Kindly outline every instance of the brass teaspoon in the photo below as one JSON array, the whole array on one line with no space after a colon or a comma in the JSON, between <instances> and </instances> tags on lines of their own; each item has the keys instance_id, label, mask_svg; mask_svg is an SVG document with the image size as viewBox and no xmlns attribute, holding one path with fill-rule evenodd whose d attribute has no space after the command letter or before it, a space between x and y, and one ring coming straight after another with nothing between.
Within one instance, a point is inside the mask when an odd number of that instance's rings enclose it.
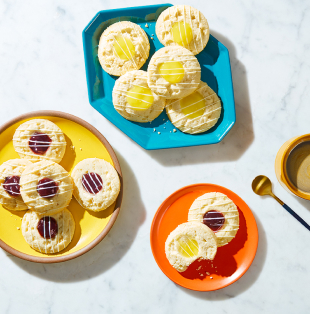
<instances>
[{"instance_id":1,"label":"brass teaspoon","mask_svg":"<svg viewBox=\"0 0 310 314\"><path fill-rule=\"evenodd\" d=\"M255 193L261 196L265 195L269 195L271 196L275 199L293 216L302 224L309 230L310 230L310 226L298 215L287 205L275 195L273 194L272 189L272 184L270 180L267 176L261 175L255 178L252 183L252 188Z\"/></svg>"}]
</instances>

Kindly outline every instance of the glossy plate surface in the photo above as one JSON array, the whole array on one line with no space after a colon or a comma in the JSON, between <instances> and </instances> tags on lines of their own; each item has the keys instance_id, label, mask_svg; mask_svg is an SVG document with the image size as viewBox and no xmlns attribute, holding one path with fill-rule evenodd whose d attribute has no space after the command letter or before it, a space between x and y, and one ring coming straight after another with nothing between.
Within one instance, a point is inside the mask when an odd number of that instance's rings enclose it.
<instances>
[{"instance_id":1,"label":"glossy plate surface","mask_svg":"<svg viewBox=\"0 0 310 314\"><path fill-rule=\"evenodd\" d=\"M152 251L157 264L166 276L177 284L189 289L199 291L211 291L223 288L231 284L240 278L247 270L250 266L255 256L258 243L258 232L255 219L250 209L244 201L237 195L231 191L223 187L212 184L195 184L183 188L170 195L160 206L155 215L152 224L150 238ZM240 226L236 236L230 243L222 247L218 248L216 256L213 261L203 261L199 262L195 261L185 272L181 273L177 272L170 264L167 259L165 253L165 242L169 234L180 224L187 222L188 210L196 198L208 192L220 192L227 195L238 207L239 214Z\"/></svg>"},{"instance_id":2,"label":"glossy plate surface","mask_svg":"<svg viewBox=\"0 0 310 314\"><path fill-rule=\"evenodd\" d=\"M109 75L101 67L97 57L99 40L102 33L107 27L116 22L127 20L136 23L141 26L148 36L150 44L150 56L142 68L146 71L150 59L154 52L163 47L157 38L155 31L155 25L159 14L172 4L166 4L101 11L93 18L83 31L83 41L89 102L93 107L133 140L146 149L158 149L212 144L220 142L232 127L235 122L235 108L229 56L228 50L224 45L211 35L208 43L205 49L196 56L201 66L202 73L201 79L205 82L218 94L221 99L223 109L219 120L215 126L206 132L194 135L185 134L178 130L175 134L173 131L174 127L170 122L165 111L158 117L150 123L138 123L127 120L120 115L114 108L112 101L112 91L115 81L118 77Z\"/></svg>"},{"instance_id":3,"label":"glossy plate surface","mask_svg":"<svg viewBox=\"0 0 310 314\"><path fill-rule=\"evenodd\" d=\"M83 159L96 157L101 158L111 163L115 168L119 174L121 182L121 190L116 202L104 211L96 213L88 211L81 207L73 197L68 207L74 218L76 226L75 233L72 241L66 249L58 253L46 255L33 250L26 242L23 237L20 229L21 225L21 219L26 211L11 211L4 208L0 204L0 246L11 254L30 261L46 263L61 262L71 259L83 254L88 251L101 241L111 228L116 219L119 212L122 198L122 173L116 156L112 148L103 136L93 127L83 120L69 114L55 111L39 111L20 116L4 125L0 129L0 164L10 159L19 158L13 147L12 138L17 127L22 123L28 120L36 118L44 118L53 122L58 125L65 135L67 146L65 154L60 164L68 171L71 172L77 163Z\"/></svg>"}]
</instances>

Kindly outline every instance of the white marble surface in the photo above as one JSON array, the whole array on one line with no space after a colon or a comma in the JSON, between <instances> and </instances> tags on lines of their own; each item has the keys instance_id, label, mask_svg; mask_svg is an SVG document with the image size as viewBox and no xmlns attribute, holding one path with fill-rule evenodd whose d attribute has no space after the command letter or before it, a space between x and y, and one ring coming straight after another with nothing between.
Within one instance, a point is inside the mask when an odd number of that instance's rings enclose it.
<instances>
[{"instance_id":1,"label":"white marble surface","mask_svg":"<svg viewBox=\"0 0 310 314\"><path fill-rule=\"evenodd\" d=\"M89 105L87 95L81 35L82 30L98 10L146 4L144 0L126 1L69 1L1 0L0 5L0 113L0 124L20 114L39 109L54 109L74 114L93 124L110 142L115 149L124 174L125 192L121 213L111 232L95 249L76 260L54 265L41 265L19 260L0 249L0 313L194 313L200 311L204 313L308 313L310 305L309 290L310 271L309 232L289 215L273 199L257 197L251 190L251 181L257 174L266 174L273 180L275 193L310 224L310 204L286 193L277 182L274 172L274 161L277 150L288 138L309 132L310 96L309 88L310 66L309 58L310 40L310 1L282 0L186 1L203 12L208 19L212 34L226 45L230 52L236 104L237 122L225 139L218 145L147 152L130 140ZM240 195L249 205L257 220L260 238L257 255L248 272L236 283L219 291L204 293L192 292L179 287L164 276L153 259L149 243L149 232L153 216L159 205L169 194L186 185L199 182L209 182L225 186Z\"/></svg>"}]
</instances>

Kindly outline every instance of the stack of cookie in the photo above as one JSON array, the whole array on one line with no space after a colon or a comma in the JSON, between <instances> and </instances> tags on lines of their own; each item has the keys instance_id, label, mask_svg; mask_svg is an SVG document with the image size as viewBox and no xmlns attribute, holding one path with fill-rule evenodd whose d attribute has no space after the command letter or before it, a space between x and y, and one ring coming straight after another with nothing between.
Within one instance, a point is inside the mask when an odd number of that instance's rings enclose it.
<instances>
[{"instance_id":1,"label":"stack of cookie","mask_svg":"<svg viewBox=\"0 0 310 314\"><path fill-rule=\"evenodd\" d=\"M13 137L14 148L21 158L6 161L0 167L0 203L9 210L28 210L25 214L22 221L22 233L27 243L34 249L43 253L56 253L67 247L73 238L75 227L74 219L70 211L66 208L74 195L81 206L87 209L95 211L103 210L112 204L117 198L120 188L120 182L116 170L107 162L101 159L95 158L86 159L77 164L71 175L59 164L65 153L66 147L65 135L57 125L46 119L33 119L22 124L17 128Z\"/></svg>"},{"instance_id":2,"label":"stack of cookie","mask_svg":"<svg viewBox=\"0 0 310 314\"><path fill-rule=\"evenodd\" d=\"M115 109L126 119L138 122L149 122L157 118L165 108L168 116L173 125L185 133L193 134L205 132L217 123L221 113L221 101L214 91L205 82L201 82L201 67L195 55L201 52L205 47L209 39L209 28L207 20L199 10L187 5L177 5L164 10L160 15L156 23L156 34L159 40L165 47L155 52L149 63L147 72L139 70L146 61L149 56L150 45L146 34L140 26L134 23L126 21L115 23L108 27L101 36L98 51L98 58L103 69L111 75L121 76L116 80L112 94L112 98Z\"/></svg>"},{"instance_id":3,"label":"stack of cookie","mask_svg":"<svg viewBox=\"0 0 310 314\"><path fill-rule=\"evenodd\" d=\"M165 246L166 257L170 263L177 271L182 272L186 270L196 259L213 260L217 252L217 248L228 244L237 234L239 227L239 214L236 204L224 194L217 192L211 192L198 197L191 206L188 213L188 222L179 225L176 229L171 232L166 241Z\"/></svg>"}]
</instances>

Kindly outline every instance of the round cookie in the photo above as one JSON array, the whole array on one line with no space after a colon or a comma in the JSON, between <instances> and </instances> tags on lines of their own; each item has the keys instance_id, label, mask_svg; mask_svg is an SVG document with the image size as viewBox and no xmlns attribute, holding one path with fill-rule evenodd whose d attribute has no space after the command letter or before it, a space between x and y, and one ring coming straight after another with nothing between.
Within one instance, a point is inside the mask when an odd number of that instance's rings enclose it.
<instances>
[{"instance_id":1,"label":"round cookie","mask_svg":"<svg viewBox=\"0 0 310 314\"><path fill-rule=\"evenodd\" d=\"M166 100L152 92L147 83L147 72L140 70L134 70L126 73L116 80L113 90L112 97L114 107L123 117L129 120L139 122L150 122L160 115L164 108L166 103Z\"/></svg>"},{"instance_id":2,"label":"round cookie","mask_svg":"<svg viewBox=\"0 0 310 314\"><path fill-rule=\"evenodd\" d=\"M194 134L205 132L215 125L220 117L221 113L221 101L215 92L205 83L201 81L197 90L189 96L176 100L168 100L166 106L166 112L172 124L183 132L185 133Z\"/></svg>"},{"instance_id":3,"label":"round cookie","mask_svg":"<svg viewBox=\"0 0 310 314\"><path fill-rule=\"evenodd\" d=\"M165 250L166 256L169 262L177 271L182 272L186 270L190 264L197 260L213 260L217 251L217 244L215 235L208 227L203 224L195 222L188 222L180 225L170 233L165 243Z\"/></svg>"},{"instance_id":4,"label":"round cookie","mask_svg":"<svg viewBox=\"0 0 310 314\"><path fill-rule=\"evenodd\" d=\"M86 209L97 212L106 209L115 202L120 190L120 182L118 174L112 165L108 162L102 159L94 158L89 158L83 160L76 165L72 172L72 176L74 183L74 189L73 194L80 205Z\"/></svg>"},{"instance_id":5,"label":"round cookie","mask_svg":"<svg viewBox=\"0 0 310 314\"><path fill-rule=\"evenodd\" d=\"M148 66L148 84L154 93L168 99L176 99L185 97L194 92L199 86L201 75L201 68L198 61L192 52L180 46L171 46L159 49L152 57Z\"/></svg>"},{"instance_id":6,"label":"round cookie","mask_svg":"<svg viewBox=\"0 0 310 314\"><path fill-rule=\"evenodd\" d=\"M237 207L226 195L218 192L210 192L212 193L207 193L199 197L194 201L189 210L188 217L188 221L199 222L211 228L213 231L217 239L217 244L219 247L225 245L231 241L235 236L239 228L239 215Z\"/></svg>"},{"instance_id":7,"label":"round cookie","mask_svg":"<svg viewBox=\"0 0 310 314\"><path fill-rule=\"evenodd\" d=\"M181 45L191 51L195 55L202 51L205 47L209 39L209 26L207 20L200 11L188 5L178 5L170 7L161 13L156 23L156 34L160 42L165 46Z\"/></svg>"},{"instance_id":8,"label":"round cookie","mask_svg":"<svg viewBox=\"0 0 310 314\"><path fill-rule=\"evenodd\" d=\"M64 208L48 215L40 214L34 211L28 211L23 218L21 228L24 238L31 247L37 251L48 254L57 253L66 248L72 240L75 229L75 222L71 213L68 209Z\"/></svg>"},{"instance_id":9,"label":"round cookie","mask_svg":"<svg viewBox=\"0 0 310 314\"><path fill-rule=\"evenodd\" d=\"M12 159L3 163L0 167L0 203L6 208L12 210L24 210L28 209L27 205L24 202L21 196L20 191L20 186L19 184L21 175L27 166L32 164L31 162L25 159Z\"/></svg>"},{"instance_id":10,"label":"round cookie","mask_svg":"<svg viewBox=\"0 0 310 314\"><path fill-rule=\"evenodd\" d=\"M149 54L150 46L148 38L144 30L137 24L127 21L123 21L112 24L102 34L99 41L98 54L99 61L103 69L111 75L119 76L124 74L129 71L140 69L148 58Z\"/></svg>"},{"instance_id":11,"label":"round cookie","mask_svg":"<svg viewBox=\"0 0 310 314\"><path fill-rule=\"evenodd\" d=\"M63 133L59 127L51 121L44 119L33 119L21 124L16 130L13 137L13 145L15 150L21 158L26 158L33 162L36 162L42 160L50 160L56 162L60 162L65 153L66 145L66 141Z\"/></svg>"},{"instance_id":12,"label":"round cookie","mask_svg":"<svg viewBox=\"0 0 310 314\"><path fill-rule=\"evenodd\" d=\"M28 208L40 213L44 213L66 207L69 203L72 197L73 188L72 179L67 171L60 165L51 161L41 161L27 166L21 176L20 183L20 189L21 195Z\"/></svg>"}]
</instances>

